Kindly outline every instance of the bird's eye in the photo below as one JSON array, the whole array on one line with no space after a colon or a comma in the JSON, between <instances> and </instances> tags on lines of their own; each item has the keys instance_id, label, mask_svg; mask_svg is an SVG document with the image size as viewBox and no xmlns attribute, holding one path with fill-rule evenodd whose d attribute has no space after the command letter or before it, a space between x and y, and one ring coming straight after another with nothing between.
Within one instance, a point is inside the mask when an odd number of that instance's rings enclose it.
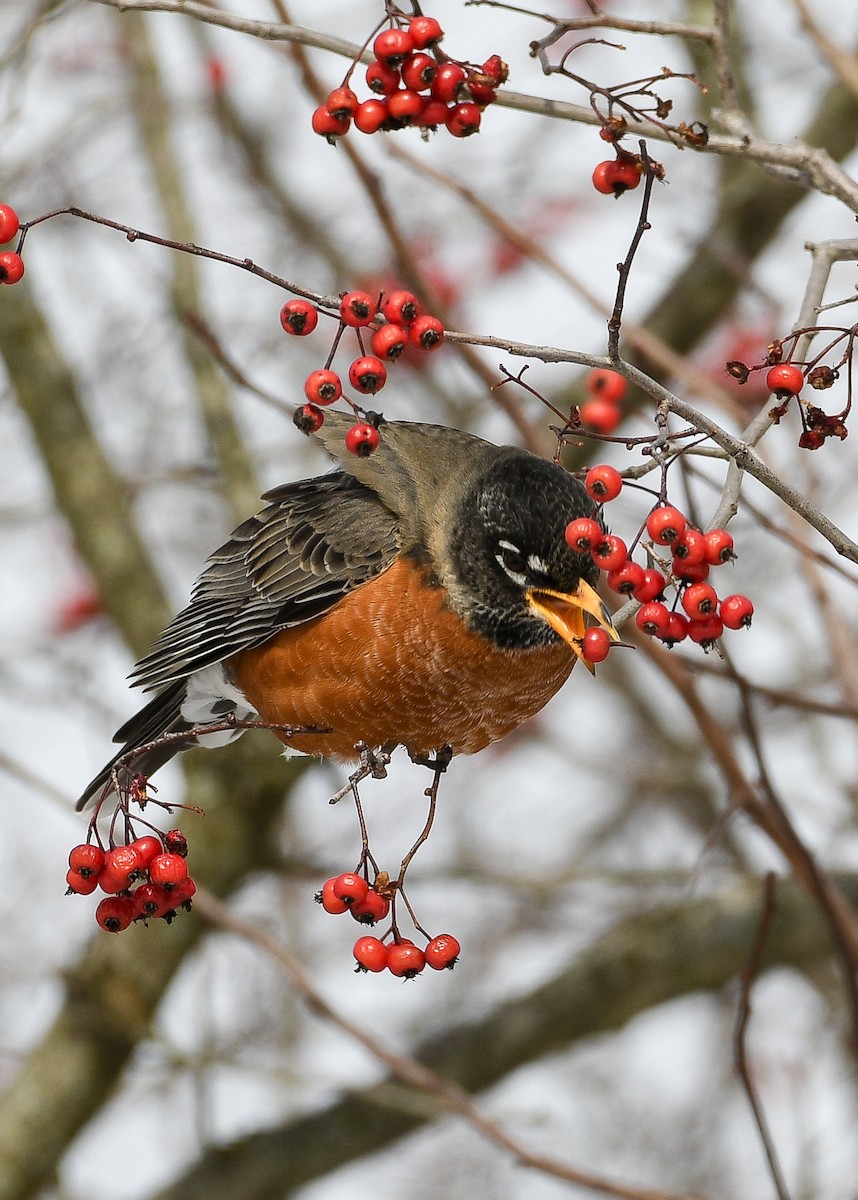
<instances>
[{"instance_id":1,"label":"bird's eye","mask_svg":"<svg viewBox=\"0 0 858 1200\"><path fill-rule=\"evenodd\" d=\"M511 543L503 541L499 543L499 553L498 557L505 570L512 575L524 576L527 571L527 561L524 555Z\"/></svg>"}]
</instances>

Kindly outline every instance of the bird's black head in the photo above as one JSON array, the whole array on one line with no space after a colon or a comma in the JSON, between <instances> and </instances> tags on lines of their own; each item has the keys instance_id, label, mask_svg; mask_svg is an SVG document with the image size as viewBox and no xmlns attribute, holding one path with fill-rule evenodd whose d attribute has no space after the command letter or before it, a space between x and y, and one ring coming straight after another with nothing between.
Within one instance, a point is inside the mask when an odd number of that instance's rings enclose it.
<instances>
[{"instance_id":1,"label":"bird's black head","mask_svg":"<svg viewBox=\"0 0 858 1200\"><path fill-rule=\"evenodd\" d=\"M575 553L564 541L564 530L571 520L584 516L601 521L598 508L581 484L562 467L520 450L496 460L464 495L450 539L450 558L453 576L447 585L453 603L474 630L506 649L523 649L565 640L575 649L584 630L584 611L608 628L611 619L593 590L600 573L589 554Z\"/></svg>"}]
</instances>

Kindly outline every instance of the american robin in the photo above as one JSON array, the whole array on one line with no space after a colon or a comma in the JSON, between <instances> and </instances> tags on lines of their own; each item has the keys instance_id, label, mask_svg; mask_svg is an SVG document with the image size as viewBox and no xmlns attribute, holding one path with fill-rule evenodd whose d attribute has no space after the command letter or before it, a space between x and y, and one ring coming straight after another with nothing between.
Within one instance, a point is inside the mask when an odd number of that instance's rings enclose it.
<instances>
[{"instance_id":1,"label":"american robin","mask_svg":"<svg viewBox=\"0 0 858 1200\"><path fill-rule=\"evenodd\" d=\"M330 411L317 435L340 464L335 473L275 488L263 497L268 506L238 527L228 542L213 554L182 610L131 673L134 683L157 695L114 735L123 749L89 784L78 803L79 809L111 783L111 769L119 758L163 736L233 717L315 730L279 737L301 753L356 760L356 743L374 748L403 745L414 758L442 750L471 755L510 732L542 708L566 680L580 654L588 615L617 636L594 586L599 573L591 558L567 547L564 529L574 517L599 515L583 486L560 466L517 448L496 446L466 433L429 424L381 422L376 452L355 457L343 443L352 418ZM195 739L150 748L122 763L123 775L150 774ZM222 745L241 731L232 729L197 736L201 744Z\"/></svg>"}]
</instances>

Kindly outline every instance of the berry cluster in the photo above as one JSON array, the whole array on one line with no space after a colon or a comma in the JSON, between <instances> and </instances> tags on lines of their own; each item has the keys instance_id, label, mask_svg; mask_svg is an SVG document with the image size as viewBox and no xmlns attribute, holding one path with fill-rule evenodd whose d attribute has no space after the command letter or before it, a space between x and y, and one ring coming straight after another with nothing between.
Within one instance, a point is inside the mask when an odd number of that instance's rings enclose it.
<instances>
[{"instance_id":1,"label":"berry cluster","mask_svg":"<svg viewBox=\"0 0 858 1200\"><path fill-rule=\"evenodd\" d=\"M69 856L69 869L66 876L69 894L89 895L99 888L107 894L96 909L96 921L106 932L119 933L136 921L163 918L170 923L181 907L188 911L197 886L187 871L187 839L180 830L174 829L162 835L149 834L107 850L95 842L83 843L73 848Z\"/></svg>"},{"instance_id":2,"label":"berry cluster","mask_svg":"<svg viewBox=\"0 0 858 1200\"><path fill-rule=\"evenodd\" d=\"M768 391L776 396L778 403L768 413L776 424L786 415L791 402L795 398L801 419L802 429L798 444L803 449L815 450L820 448L828 438L834 437L843 440L848 436L846 421L852 404L848 395L846 405L840 412L829 414L819 407L802 398L800 394L806 382L815 392L829 390L839 378L839 369L851 359L852 330L833 330L840 335L822 354L828 353L844 334L847 338L847 348L840 360L833 366L822 363L820 355L811 362L800 365L788 359L784 361L785 343L777 339L769 346L763 362L750 366L741 361L731 360L726 365L727 372L741 384L746 383L754 371L766 370L765 380ZM793 333L788 340L794 349L798 337L805 333L818 331L801 330Z\"/></svg>"},{"instance_id":3,"label":"berry cluster","mask_svg":"<svg viewBox=\"0 0 858 1200\"><path fill-rule=\"evenodd\" d=\"M453 137L465 138L479 131L483 110L496 99L496 90L508 78L508 67L498 55L493 55L481 65L455 61L438 49L444 32L435 18L422 15L410 17L398 15L391 26L377 34L373 43L374 58L366 70L366 83L374 95L362 102L349 85L351 75L357 64L353 64L341 85L330 92L324 104L314 111L312 129L332 143L348 132L352 124L361 132L368 134L414 126L426 131L444 126Z\"/></svg>"},{"instance_id":4,"label":"berry cluster","mask_svg":"<svg viewBox=\"0 0 858 1200\"><path fill-rule=\"evenodd\" d=\"M11 250L0 251L0 283L9 285L17 283L24 275L24 263L19 253ZM10 242L19 232L20 224L18 215L12 207L6 204L0 204L0 245Z\"/></svg>"},{"instance_id":5,"label":"berry cluster","mask_svg":"<svg viewBox=\"0 0 858 1200\"><path fill-rule=\"evenodd\" d=\"M436 970L453 969L460 952L460 944L450 933L428 938L426 948L421 950L411 939L401 937L394 923L382 938L366 935L359 937L354 945L353 952L359 972L379 973L385 970L398 977L413 978L427 966ZM327 880L315 898L327 912L335 915L347 912L361 924L372 925L386 918L396 889L385 872L379 872L372 886L364 876L355 872L345 872Z\"/></svg>"},{"instance_id":6,"label":"berry cluster","mask_svg":"<svg viewBox=\"0 0 858 1200\"><path fill-rule=\"evenodd\" d=\"M348 368L348 382L360 395L374 395L383 388L387 380L387 364L393 364L409 346L421 352L429 352L440 346L444 337L443 325L438 318L422 311L418 300L410 291L398 290L377 298L364 291L345 292L340 296L338 329L324 367L312 371L305 381L304 391L308 401L295 412L294 423L305 433L315 433L324 422L323 408L344 398L359 417L363 411L344 395L342 378L330 368L340 340L347 327L354 329L360 352ZM283 330L294 336L305 336L313 332L318 323L319 309L308 300L298 298L285 302L279 314ZM373 452L379 444L378 428L364 414L346 434L346 446L353 454L365 456ZM369 346L371 353L365 353L362 330L370 331Z\"/></svg>"},{"instance_id":7,"label":"berry cluster","mask_svg":"<svg viewBox=\"0 0 858 1200\"><path fill-rule=\"evenodd\" d=\"M612 590L641 603L635 618L639 629L671 646L688 638L708 651L726 630L750 626L754 610L752 602L745 595L733 594L721 599L708 581L710 570L734 559L733 540L728 531L720 528L704 533L694 527L677 507L661 503L651 510L636 540L646 531L650 540L648 551L652 566L645 567L632 559L624 539L607 533L595 518L579 518L570 522L565 531L566 544L581 554L589 553L596 564L607 573L607 584ZM603 504L617 498L623 486L623 478L614 467L602 463L588 470L584 485L592 498ZM587 631L581 653L592 664L605 660L613 643L606 630L597 625ZM669 581L677 592L673 605L669 608L663 596ZM669 563L661 556L669 550L671 556Z\"/></svg>"},{"instance_id":8,"label":"berry cluster","mask_svg":"<svg viewBox=\"0 0 858 1200\"><path fill-rule=\"evenodd\" d=\"M582 423L597 433L604 435L611 435L620 423L622 416L620 403L624 397L628 386L626 379L618 373L607 369L595 369L587 373L585 380L585 387L587 391L587 399L580 405L579 414Z\"/></svg>"}]
</instances>

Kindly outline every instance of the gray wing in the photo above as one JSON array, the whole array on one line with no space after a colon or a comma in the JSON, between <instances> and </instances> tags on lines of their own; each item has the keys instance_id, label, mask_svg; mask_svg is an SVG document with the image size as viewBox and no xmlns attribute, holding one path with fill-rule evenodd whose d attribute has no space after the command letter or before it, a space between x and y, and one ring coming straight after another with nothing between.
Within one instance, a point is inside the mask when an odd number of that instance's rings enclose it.
<instances>
[{"instance_id":1,"label":"gray wing","mask_svg":"<svg viewBox=\"0 0 858 1200\"><path fill-rule=\"evenodd\" d=\"M372 491L348 475L340 473L277 487L264 496L269 506L237 528L228 542L210 557L208 566L195 584L189 605L175 617L129 676L138 687L158 689L270 638L281 629L302 623L327 611L352 589L383 572L394 560L400 548L399 518Z\"/></svg>"}]
</instances>

